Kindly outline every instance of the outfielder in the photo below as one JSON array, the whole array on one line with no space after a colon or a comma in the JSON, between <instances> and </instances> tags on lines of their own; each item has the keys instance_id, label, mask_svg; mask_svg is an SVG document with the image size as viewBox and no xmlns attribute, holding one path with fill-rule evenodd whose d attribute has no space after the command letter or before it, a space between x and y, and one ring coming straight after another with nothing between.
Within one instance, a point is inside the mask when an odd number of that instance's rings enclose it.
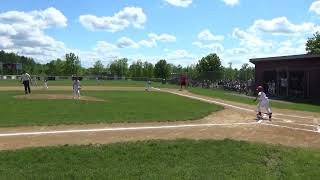
<instances>
[{"instance_id":1,"label":"outfielder","mask_svg":"<svg viewBox=\"0 0 320 180\"><path fill-rule=\"evenodd\" d=\"M263 105L266 109L266 111L269 117L269 121L271 121L272 114L271 110L269 106L269 100L265 93L264 94L263 88L262 86L258 86L257 88L258 94L255 100L254 100L255 102L258 98L259 100L259 102L257 106L258 110L257 118L262 118L261 109L261 108Z\"/></svg>"}]
</instances>

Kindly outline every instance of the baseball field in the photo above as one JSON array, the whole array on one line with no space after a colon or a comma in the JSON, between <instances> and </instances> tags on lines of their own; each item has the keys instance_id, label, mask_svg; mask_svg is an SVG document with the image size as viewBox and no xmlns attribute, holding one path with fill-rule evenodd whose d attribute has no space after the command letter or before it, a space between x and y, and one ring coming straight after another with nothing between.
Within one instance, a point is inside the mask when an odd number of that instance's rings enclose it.
<instances>
[{"instance_id":1,"label":"baseball field","mask_svg":"<svg viewBox=\"0 0 320 180\"><path fill-rule=\"evenodd\" d=\"M32 86L32 94L24 95L23 87L18 81L0 81L0 179L210 179L214 178L219 179L318 179L320 163L320 106L280 101L271 101L273 115L272 121L255 119L256 106L252 98L238 95L222 90L212 90L196 88L180 91L173 85L152 84L153 88L149 91L145 91L145 82L129 81L82 81L81 99L73 99L71 82L67 81L50 81L47 91L40 84Z\"/></svg>"}]
</instances>

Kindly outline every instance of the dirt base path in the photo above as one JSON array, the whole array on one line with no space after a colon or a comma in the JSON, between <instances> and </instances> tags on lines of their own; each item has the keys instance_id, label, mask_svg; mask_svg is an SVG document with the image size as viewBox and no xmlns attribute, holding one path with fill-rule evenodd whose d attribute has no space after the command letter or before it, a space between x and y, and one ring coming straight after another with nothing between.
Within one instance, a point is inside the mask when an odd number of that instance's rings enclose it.
<instances>
[{"instance_id":1,"label":"dirt base path","mask_svg":"<svg viewBox=\"0 0 320 180\"><path fill-rule=\"evenodd\" d=\"M317 128L316 122L320 116L319 113L300 112L287 110L273 109L275 119L271 122L267 121L256 121L254 111L256 107L248 105L220 100L203 96L196 95L186 91L180 91L172 89L161 89L160 91L164 91L187 97L204 101L223 105L225 109L200 120L190 121L151 123L108 124L70 125L48 126L17 127L13 128L0 128L0 149L16 149L28 147L34 147L73 144L108 143L143 140L156 139L174 139L178 138L201 139L223 139L227 138L273 144L279 144L297 147L308 147L320 149L320 134ZM100 87L96 89L90 86L90 90L144 90L143 86L139 88L115 87ZM63 86L54 90L65 90ZM154 90L159 91L159 89Z\"/></svg>"}]
</instances>

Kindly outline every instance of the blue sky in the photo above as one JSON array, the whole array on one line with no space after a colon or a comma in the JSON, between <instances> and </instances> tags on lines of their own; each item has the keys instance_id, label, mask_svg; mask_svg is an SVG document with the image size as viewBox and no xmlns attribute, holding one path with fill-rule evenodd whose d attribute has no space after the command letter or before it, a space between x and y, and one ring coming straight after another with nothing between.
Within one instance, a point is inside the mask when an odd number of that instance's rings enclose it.
<instances>
[{"instance_id":1,"label":"blue sky","mask_svg":"<svg viewBox=\"0 0 320 180\"><path fill-rule=\"evenodd\" d=\"M202 57L210 53L217 53L225 66L231 61L234 67L239 67L244 63L248 63L249 58L271 56L298 54L305 53L305 42L312 34L320 29L320 1L310 0L180 0L85 0L78 1L63 0L1 0L0 13L0 49L35 58L38 62L45 63L53 59L62 58L65 53L74 52L80 57L82 65L89 68L95 61L100 60L106 65L115 58L127 57L130 62L140 59L154 63L160 59L166 59L169 63L178 64L185 66L194 64Z\"/></svg>"}]
</instances>

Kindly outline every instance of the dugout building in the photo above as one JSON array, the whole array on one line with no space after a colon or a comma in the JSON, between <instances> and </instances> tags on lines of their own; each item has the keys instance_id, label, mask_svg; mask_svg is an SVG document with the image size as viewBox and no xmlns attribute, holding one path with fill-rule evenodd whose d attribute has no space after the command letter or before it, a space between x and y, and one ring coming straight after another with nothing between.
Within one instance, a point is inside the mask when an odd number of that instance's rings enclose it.
<instances>
[{"instance_id":1,"label":"dugout building","mask_svg":"<svg viewBox=\"0 0 320 180\"><path fill-rule=\"evenodd\" d=\"M256 85L262 85L268 88L269 95L279 97L289 97L306 98L318 101L320 100L320 55L314 55L305 54L301 55L284 56L274 57L260 58L250 59L251 63L255 64L255 81Z\"/></svg>"}]
</instances>

